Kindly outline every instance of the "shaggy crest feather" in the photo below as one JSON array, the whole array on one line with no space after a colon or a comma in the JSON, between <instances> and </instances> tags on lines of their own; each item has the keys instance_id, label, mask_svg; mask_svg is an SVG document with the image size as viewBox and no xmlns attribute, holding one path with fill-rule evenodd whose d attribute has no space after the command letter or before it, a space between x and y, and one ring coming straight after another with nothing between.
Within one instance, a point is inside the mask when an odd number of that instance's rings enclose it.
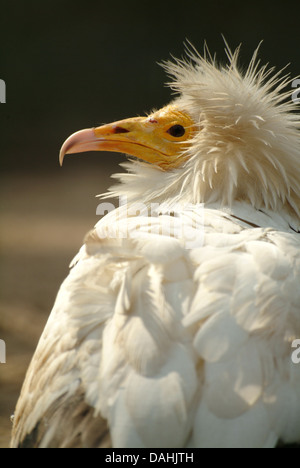
<instances>
[{"instance_id":1,"label":"shaggy crest feather","mask_svg":"<svg viewBox=\"0 0 300 468\"><path fill-rule=\"evenodd\" d=\"M171 171L167 174L160 169L135 160L124 165L129 173L116 175L125 186L113 186L109 195L126 194L130 201L139 200L146 202L169 200L191 203L218 202L222 205L231 206L235 200L248 201L258 209L262 208L278 210L285 206L291 213L300 214L300 123L296 105L291 98L293 90L282 92L292 80L280 71L276 73L266 65L261 67L257 48L245 73L241 72L238 65L239 47L233 54L227 45L226 52L229 63L225 66L218 65L206 47L202 58L194 49L187 49L187 60L180 59L173 62L166 62L162 65L173 79L168 85L180 95L175 101L176 105L190 114L199 127L186 152L187 160L181 167Z\"/></svg>"}]
</instances>

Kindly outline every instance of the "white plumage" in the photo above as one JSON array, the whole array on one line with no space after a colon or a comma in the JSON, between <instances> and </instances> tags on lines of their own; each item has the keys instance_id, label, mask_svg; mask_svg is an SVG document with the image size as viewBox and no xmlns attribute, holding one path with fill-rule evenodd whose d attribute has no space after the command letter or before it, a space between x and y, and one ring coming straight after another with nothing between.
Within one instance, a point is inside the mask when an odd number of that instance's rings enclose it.
<instances>
[{"instance_id":1,"label":"white plumage","mask_svg":"<svg viewBox=\"0 0 300 468\"><path fill-rule=\"evenodd\" d=\"M256 52L245 75L240 72L237 63L238 51L233 54L227 49L229 66L219 67L212 59L189 53L190 62L167 63L166 67L174 79L170 86L181 94L171 106L190 119L193 131L182 147L171 134L177 149L169 161L131 161L124 164L128 172L117 176L122 183L111 189L110 196L127 197L127 204L104 217L87 237L60 292L29 369L15 415L12 446L59 447L204 447L275 447L280 443L300 443L300 367L292 363L292 342L300 336L300 149L299 116L294 103L282 91L288 79L259 66ZM131 121L124 121L113 127L113 138L132 139ZM164 109L147 117L147 132L151 134L150 124L159 126ZM138 217L142 202L148 211ZM64 152L73 152L69 142ZM97 144L104 142L102 132Z\"/></svg>"}]
</instances>

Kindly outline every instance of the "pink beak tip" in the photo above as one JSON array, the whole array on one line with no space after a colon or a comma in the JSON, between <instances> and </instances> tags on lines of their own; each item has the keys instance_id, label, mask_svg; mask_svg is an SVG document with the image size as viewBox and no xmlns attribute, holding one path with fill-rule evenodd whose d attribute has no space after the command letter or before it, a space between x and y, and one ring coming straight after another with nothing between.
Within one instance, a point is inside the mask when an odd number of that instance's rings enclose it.
<instances>
[{"instance_id":1,"label":"pink beak tip","mask_svg":"<svg viewBox=\"0 0 300 468\"><path fill-rule=\"evenodd\" d=\"M77 153L87 151L89 150L89 144L95 141L95 136L94 129L89 129L81 130L71 135L63 144L61 148L59 156L59 162L61 167L63 164L64 158L66 154Z\"/></svg>"}]
</instances>

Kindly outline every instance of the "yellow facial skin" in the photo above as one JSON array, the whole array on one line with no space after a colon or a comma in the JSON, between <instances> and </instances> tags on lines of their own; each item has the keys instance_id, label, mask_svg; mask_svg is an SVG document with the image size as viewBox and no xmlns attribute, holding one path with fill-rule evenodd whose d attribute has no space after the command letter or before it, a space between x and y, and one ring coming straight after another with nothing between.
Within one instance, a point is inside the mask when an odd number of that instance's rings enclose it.
<instances>
[{"instance_id":1,"label":"yellow facial skin","mask_svg":"<svg viewBox=\"0 0 300 468\"><path fill-rule=\"evenodd\" d=\"M82 130L70 136L63 145L60 154L60 162L62 166L65 154L77 153L89 151L105 151L120 152L128 154L158 166L164 170L168 170L180 166L186 158L182 153L188 146L196 129L196 125L189 115L181 111L175 105L170 105L154 113L147 117L140 117L128 119L116 122L93 129Z\"/></svg>"}]
</instances>

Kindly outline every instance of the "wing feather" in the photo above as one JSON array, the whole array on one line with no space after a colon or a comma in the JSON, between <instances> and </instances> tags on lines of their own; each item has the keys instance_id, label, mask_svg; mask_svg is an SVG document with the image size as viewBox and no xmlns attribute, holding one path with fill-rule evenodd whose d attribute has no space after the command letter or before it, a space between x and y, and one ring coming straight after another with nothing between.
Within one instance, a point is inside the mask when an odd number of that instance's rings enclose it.
<instances>
[{"instance_id":1,"label":"wing feather","mask_svg":"<svg viewBox=\"0 0 300 468\"><path fill-rule=\"evenodd\" d=\"M115 447L274 447L278 442L297 443L300 439L300 372L291 361L291 342L300 335L300 237L292 229L293 221L285 214L262 213L239 201L231 210L218 210L214 205L150 217L127 217L128 211L124 207L105 217L87 237L85 244L76 258L69 276L62 286L52 313L28 372L16 411L12 446L100 446L111 443ZM188 222L189 230L180 229Z\"/></svg>"}]
</instances>

